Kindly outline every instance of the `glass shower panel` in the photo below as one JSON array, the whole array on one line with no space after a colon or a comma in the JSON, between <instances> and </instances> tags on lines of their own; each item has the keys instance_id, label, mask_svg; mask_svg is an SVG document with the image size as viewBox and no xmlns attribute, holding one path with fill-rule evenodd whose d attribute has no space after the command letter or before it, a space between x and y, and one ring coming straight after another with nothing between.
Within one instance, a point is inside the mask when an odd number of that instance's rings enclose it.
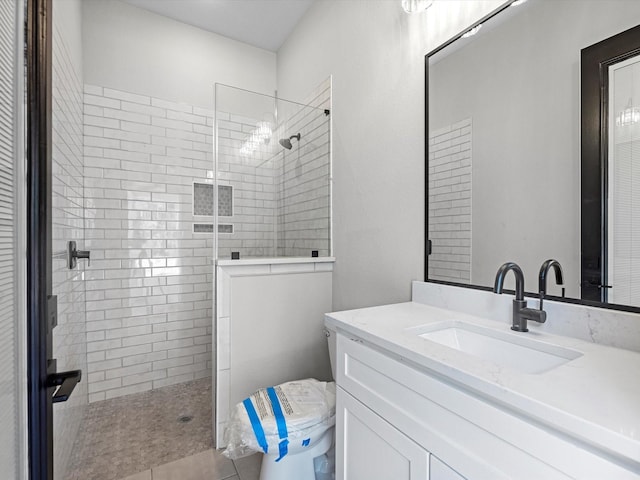
<instances>
[{"instance_id":1,"label":"glass shower panel","mask_svg":"<svg viewBox=\"0 0 640 480\"><path fill-rule=\"evenodd\" d=\"M73 448L88 401L88 382L90 375L87 366L87 322L86 301L97 304L105 299L102 292L91 292L87 296L85 277L93 272L86 272L87 259L79 259L74 267L70 268L68 257L68 245L70 241L76 242L78 250L86 250L85 227L85 207L83 137L83 88L81 71L71 60L71 47L63 29L54 27L52 42L52 199L52 292L58 299L58 324L53 330L53 357L57 359L57 371L81 370L83 377L74 390L68 401L54 404L53 413L54 457L54 478L65 478L72 458ZM59 4L53 2L53 19L60 18L55 15ZM94 378L101 374L91 372ZM99 261L94 252L94 259Z\"/></svg>"},{"instance_id":2,"label":"glass shower panel","mask_svg":"<svg viewBox=\"0 0 640 480\"><path fill-rule=\"evenodd\" d=\"M278 109L280 121L277 132L279 150L275 152L274 164L277 171L276 185L277 257L289 257L330 256L330 156L329 115L325 110L278 99Z\"/></svg>"},{"instance_id":3,"label":"glass shower panel","mask_svg":"<svg viewBox=\"0 0 640 480\"><path fill-rule=\"evenodd\" d=\"M330 256L330 138L328 110L285 100L223 85L217 84L215 88L216 113L215 128L215 174L217 194L217 259Z\"/></svg>"},{"instance_id":4,"label":"glass shower panel","mask_svg":"<svg viewBox=\"0 0 640 480\"><path fill-rule=\"evenodd\" d=\"M274 149L274 131L276 127L276 106L274 98L222 85L216 85L216 177L218 195L217 222L217 244L218 258L229 259L234 251L242 258L274 257L276 248L275 213L275 173L272 160Z\"/></svg>"}]
</instances>

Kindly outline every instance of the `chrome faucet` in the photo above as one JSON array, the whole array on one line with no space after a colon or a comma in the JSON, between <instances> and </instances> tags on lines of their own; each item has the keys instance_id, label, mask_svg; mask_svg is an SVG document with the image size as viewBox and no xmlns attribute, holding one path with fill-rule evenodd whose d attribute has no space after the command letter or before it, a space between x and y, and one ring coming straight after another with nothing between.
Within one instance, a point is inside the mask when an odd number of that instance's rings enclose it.
<instances>
[{"instance_id":1,"label":"chrome faucet","mask_svg":"<svg viewBox=\"0 0 640 480\"><path fill-rule=\"evenodd\" d=\"M503 293L504 278L509 271L513 271L516 279L515 298L513 301L512 330L522 332L528 332L527 321L530 320L542 323L546 322L546 312L540 308L538 309L527 308L527 302L524 298L524 276L521 268L515 262L507 262L500 267L497 272L493 292L499 294Z\"/></svg>"}]
</instances>

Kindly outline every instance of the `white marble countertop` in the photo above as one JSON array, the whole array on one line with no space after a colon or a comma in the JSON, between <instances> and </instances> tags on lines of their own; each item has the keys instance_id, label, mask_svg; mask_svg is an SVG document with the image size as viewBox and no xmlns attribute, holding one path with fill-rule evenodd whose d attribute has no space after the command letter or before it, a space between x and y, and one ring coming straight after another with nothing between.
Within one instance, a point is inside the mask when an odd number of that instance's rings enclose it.
<instances>
[{"instance_id":1,"label":"white marble countertop","mask_svg":"<svg viewBox=\"0 0 640 480\"><path fill-rule=\"evenodd\" d=\"M357 337L416 367L435 372L490 399L506 405L518 412L633 465L640 472L640 353L596 344L577 339L531 330L527 333L512 332L508 325L484 318L414 302L398 304L331 313L326 316L326 324L340 332ZM579 351L584 355L549 371L537 374L526 374L503 365L499 365L422 338L406 329L447 320L464 321L517 336L526 335L530 339Z\"/></svg>"}]
</instances>

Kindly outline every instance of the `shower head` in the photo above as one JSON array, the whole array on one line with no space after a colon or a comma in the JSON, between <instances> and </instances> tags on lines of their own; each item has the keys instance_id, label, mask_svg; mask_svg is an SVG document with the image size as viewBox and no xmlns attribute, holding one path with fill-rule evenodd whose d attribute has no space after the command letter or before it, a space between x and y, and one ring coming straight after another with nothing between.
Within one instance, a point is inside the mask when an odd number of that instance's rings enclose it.
<instances>
[{"instance_id":1,"label":"shower head","mask_svg":"<svg viewBox=\"0 0 640 480\"><path fill-rule=\"evenodd\" d=\"M295 138L299 143L301 136L301 134L299 133L291 136L287 139L280 139L279 141L280 145L287 149L292 149L292 145L291 140Z\"/></svg>"}]
</instances>

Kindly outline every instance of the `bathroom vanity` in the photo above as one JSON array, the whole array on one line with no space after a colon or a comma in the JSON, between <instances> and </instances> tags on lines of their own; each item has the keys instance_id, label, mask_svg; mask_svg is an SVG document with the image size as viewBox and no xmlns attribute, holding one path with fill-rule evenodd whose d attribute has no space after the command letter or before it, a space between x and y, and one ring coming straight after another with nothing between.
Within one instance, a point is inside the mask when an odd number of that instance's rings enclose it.
<instances>
[{"instance_id":1,"label":"bathroom vanity","mask_svg":"<svg viewBox=\"0 0 640 480\"><path fill-rule=\"evenodd\" d=\"M337 364L337 480L382 479L569 479L615 479L640 478L640 353L595 343L588 339L557 335L533 327L527 334L510 331L509 298L479 291L469 293L483 299L474 316L462 310L420 303L416 291L443 287L415 282L413 302L327 314L325 323L338 331ZM562 323L555 310L547 322ZM565 312L586 307L566 305ZM465 295L466 289L445 287Z\"/></svg>"}]
</instances>

